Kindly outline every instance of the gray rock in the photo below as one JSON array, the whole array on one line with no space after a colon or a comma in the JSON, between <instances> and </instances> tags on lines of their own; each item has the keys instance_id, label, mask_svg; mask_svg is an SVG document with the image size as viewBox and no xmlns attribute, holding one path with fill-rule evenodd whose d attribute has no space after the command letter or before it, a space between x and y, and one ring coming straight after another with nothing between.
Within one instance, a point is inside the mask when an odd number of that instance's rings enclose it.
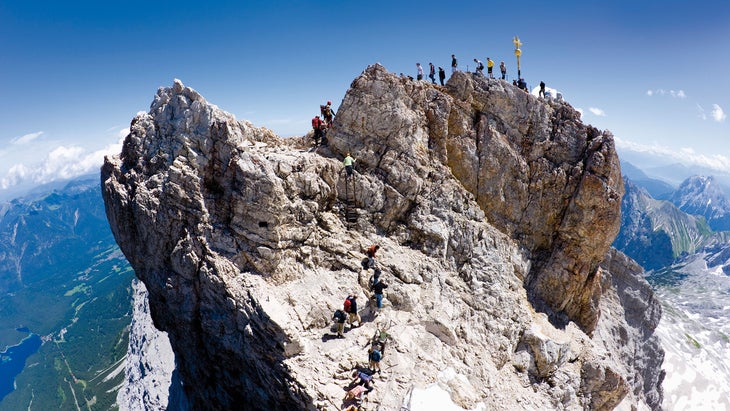
<instances>
[{"instance_id":1,"label":"gray rock","mask_svg":"<svg viewBox=\"0 0 730 411\"><path fill-rule=\"evenodd\" d=\"M622 180L611 134L583 125L569 104L537 99L504 82L456 73L445 88L399 77L374 64L352 82L328 135L330 146L311 150L303 149L304 139L283 139L217 109L181 82L159 90L149 113L136 116L120 156L108 157L102 169L103 194L112 231L139 278L147 284L154 324L168 333L192 408L338 410L353 368L366 364L368 346L373 336L390 335L374 391L368 395L367 408L399 409L412 389L438 382L449 389L453 401L464 408L553 409L606 409L624 402L658 408L661 397L660 361L647 359L662 350L650 344L661 311L639 275L608 249L618 229ZM378 262L386 282L385 307L377 317L368 299L367 276L359 267L364 247L379 243ZM348 331L344 340L331 340L331 316L350 292L358 296L363 326ZM345 180L340 161L348 151L356 158L355 194L358 222L345 222ZM635 294L614 283L613 270L623 271L621 279L641 291ZM645 307L640 319L621 310L624 305Z\"/></svg>"}]
</instances>

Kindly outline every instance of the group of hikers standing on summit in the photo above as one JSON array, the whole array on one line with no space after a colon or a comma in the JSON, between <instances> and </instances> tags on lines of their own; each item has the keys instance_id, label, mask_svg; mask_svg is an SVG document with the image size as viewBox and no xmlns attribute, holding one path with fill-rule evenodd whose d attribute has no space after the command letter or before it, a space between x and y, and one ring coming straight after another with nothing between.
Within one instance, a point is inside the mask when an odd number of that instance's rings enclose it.
<instances>
[{"instance_id":1,"label":"group of hikers standing on summit","mask_svg":"<svg viewBox=\"0 0 730 411\"><path fill-rule=\"evenodd\" d=\"M494 73L495 62L489 57L487 57L486 65L477 58L472 59L476 65L474 73L477 75L484 76L483 70L486 66L487 72L486 77L493 79L495 78ZM512 80L512 84L525 91L529 92L527 84L521 76ZM428 77L432 84L437 84L436 79L436 67L433 63L429 62L429 73ZM458 59L455 54L451 54L451 70L452 74L460 71ZM507 67L504 61L500 61L499 68L501 75L500 80L507 80ZM443 87L446 77L445 71L442 67L438 67L439 82ZM423 80L424 74L423 68L420 63L416 63L417 71L416 80ZM545 91L544 82L541 81L540 96L545 98ZM414 77L407 76L411 79Z\"/></svg>"},{"instance_id":2,"label":"group of hikers standing on summit","mask_svg":"<svg viewBox=\"0 0 730 411\"><path fill-rule=\"evenodd\" d=\"M335 113L331 106L331 101L327 101L326 105L320 105L320 115L316 115L312 120L313 138L315 146L320 145L327 145L326 134L327 130L331 127Z\"/></svg>"}]
</instances>

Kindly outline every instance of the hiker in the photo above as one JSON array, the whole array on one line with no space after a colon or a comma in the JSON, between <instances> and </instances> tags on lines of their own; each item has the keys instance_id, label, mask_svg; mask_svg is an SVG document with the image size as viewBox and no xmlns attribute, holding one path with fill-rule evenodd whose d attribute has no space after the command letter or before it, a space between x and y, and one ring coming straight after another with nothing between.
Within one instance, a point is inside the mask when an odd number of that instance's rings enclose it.
<instances>
[{"instance_id":1,"label":"hiker","mask_svg":"<svg viewBox=\"0 0 730 411\"><path fill-rule=\"evenodd\" d=\"M316 115L312 120L312 127L314 131L314 133L313 137L315 145L318 145L321 137L322 135L322 127L323 123L319 115Z\"/></svg>"},{"instance_id":2,"label":"hiker","mask_svg":"<svg viewBox=\"0 0 730 411\"><path fill-rule=\"evenodd\" d=\"M352 177L353 173L353 166L355 161L351 156L349 151L343 161L343 164L345 168L346 172L346 177L348 178Z\"/></svg>"},{"instance_id":3,"label":"hiker","mask_svg":"<svg viewBox=\"0 0 730 411\"><path fill-rule=\"evenodd\" d=\"M417 80L423 80L423 69L420 63L416 63L417 69Z\"/></svg>"},{"instance_id":4,"label":"hiker","mask_svg":"<svg viewBox=\"0 0 730 411\"><path fill-rule=\"evenodd\" d=\"M371 245L365 252L368 258L368 268L375 268L375 255L376 253L379 249L379 245Z\"/></svg>"},{"instance_id":5,"label":"hiker","mask_svg":"<svg viewBox=\"0 0 730 411\"><path fill-rule=\"evenodd\" d=\"M379 277L378 280L374 280L373 286L372 289L376 298L376 304L379 312L382 308L383 290L389 286L384 282L379 280Z\"/></svg>"},{"instance_id":6,"label":"hiker","mask_svg":"<svg viewBox=\"0 0 730 411\"><path fill-rule=\"evenodd\" d=\"M494 78L493 73L494 61L492 61L488 56L487 61L487 66L488 74L489 78L493 79Z\"/></svg>"},{"instance_id":7,"label":"hiker","mask_svg":"<svg viewBox=\"0 0 730 411\"><path fill-rule=\"evenodd\" d=\"M335 320L337 328L337 338L345 338L344 333L344 327L347 316L345 312L339 309L334 312L333 319Z\"/></svg>"},{"instance_id":8,"label":"hiker","mask_svg":"<svg viewBox=\"0 0 730 411\"><path fill-rule=\"evenodd\" d=\"M501 77L502 81L506 79L506 75L507 69L505 64L503 60L500 64Z\"/></svg>"},{"instance_id":9,"label":"hiker","mask_svg":"<svg viewBox=\"0 0 730 411\"><path fill-rule=\"evenodd\" d=\"M348 314L348 318L349 324L351 328L356 328L353 323L357 320L358 326L362 325L362 321L357 311L357 296L354 294L350 294L345 301L344 306L344 311Z\"/></svg>"},{"instance_id":10,"label":"hiker","mask_svg":"<svg viewBox=\"0 0 730 411\"><path fill-rule=\"evenodd\" d=\"M517 84L519 88L526 92L528 91L527 83L525 82L524 78L520 78Z\"/></svg>"},{"instance_id":11,"label":"hiker","mask_svg":"<svg viewBox=\"0 0 730 411\"><path fill-rule=\"evenodd\" d=\"M370 384L373 380L373 375L357 369L356 368L353 372L353 379L352 384L356 383L358 385L369 386Z\"/></svg>"},{"instance_id":12,"label":"hiker","mask_svg":"<svg viewBox=\"0 0 730 411\"><path fill-rule=\"evenodd\" d=\"M369 291L373 291L375 284L377 284L380 280L381 271L379 268L375 268L374 273L369 279L368 283L369 285Z\"/></svg>"},{"instance_id":13,"label":"hiker","mask_svg":"<svg viewBox=\"0 0 730 411\"><path fill-rule=\"evenodd\" d=\"M452 69L452 74L458 71L458 63L456 58L454 54L452 54L452 61L451 65Z\"/></svg>"},{"instance_id":14,"label":"hiker","mask_svg":"<svg viewBox=\"0 0 730 411\"><path fill-rule=\"evenodd\" d=\"M541 80L540 85L539 96L545 98L545 88L546 86L543 80L542 82Z\"/></svg>"},{"instance_id":15,"label":"hiker","mask_svg":"<svg viewBox=\"0 0 730 411\"><path fill-rule=\"evenodd\" d=\"M372 391L372 389L368 390L368 388L363 385L356 385L345 394L345 401L355 400L359 400L362 399L362 395L371 391Z\"/></svg>"},{"instance_id":16,"label":"hiker","mask_svg":"<svg viewBox=\"0 0 730 411\"><path fill-rule=\"evenodd\" d=\"M430 65L429 72L429 78L431 79L432 83L432 84L436 84L435 75L435 66L432 64L434 63L429 62L429 67Z\"/></svg>"},{"instance_id":17,"label":"hiker","mask_svg":"<svg viewBox=\"0 0 730 411\"><path fill-rule=\"evenodd\" d=\"M473 59L476 64L476 74L483 75L483 71L484 67L483 63L479 60L475 58Z\"/></svg>"},{"instance_id":18,"label":"hiker","mask_svg":"<svg viewBox=\"0 0 730 411\"><path fill-rule=\"evenodd\" d=\"M324 119L324 123L329 127L331 126L333 119L333 118L335 114L331 107L331 101L327 101L327 104L323 107L322 114Z\"/></svg>"},{"instance_id":19,"label":"hiker","mask_svg":"<svg viewBox=\"0 0 730 411\"><path fill-rule=\"evenodd\" d=\"M382 358L382 354L380 350L380 346L379 344L370 348L368 352L369 367L371 371L378 373L381 371L380 366L380 362Z\"/></svg>"},{"instance_id":20,"label":"hiker","mask_svg":"<svg viewBox=\"0 0 730 411\"><path fill-rule=\"evenodd\" d=\"M439 67L439 78L441 86L444 86L444 81L446 76L445 71L442 67Z\"/></svg>"}]
</instances>

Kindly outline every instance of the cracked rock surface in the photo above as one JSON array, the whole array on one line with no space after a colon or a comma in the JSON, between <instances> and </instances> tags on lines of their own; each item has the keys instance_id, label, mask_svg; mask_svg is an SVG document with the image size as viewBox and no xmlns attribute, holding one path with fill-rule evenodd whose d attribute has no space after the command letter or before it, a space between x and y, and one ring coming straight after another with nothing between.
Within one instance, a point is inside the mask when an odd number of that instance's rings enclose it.
<instances>
[{"instance_id":1,"label":"cracked rock surface","mask_svg":"<svg viewBox=\"0 0 730 411\"><path fill-rule=\"evenodd\" d=\"M502 81L457 72L444 88L396 76L377 64L367 68L351 85L329 130L327 147L311 148L307 137L284 139L218 109L180 81L159 90L149 112L135 117L120 155L106 158L101 177L108 218L119 245L149 291L150 310L156 326L168 333L186 393L194 409L261 409L334 410L346 407L343 398L354 368L367 366L367 349L382 330L389 336L375 387L364 403L365 409L398 410L408 403L411 390L438 383L448 391L453 402L466 409L612 409L616 407L660 409L663 353L653 332L662 312L638 266L609 247L618 230L622 181L612 135L582 123L578 113L567 104L535 98ZM379 243L377 260L386 284L383 310L376 315L368 287L369 273L360 268L364 248ZM363 325L346 330L345 339L334 339L332 315L348 294L357 294ZM341 163L348 151L356 160L355 177L347 181ZM357 223L345 221L347 193L354 193Z\"/></svg>"}]
</instances>

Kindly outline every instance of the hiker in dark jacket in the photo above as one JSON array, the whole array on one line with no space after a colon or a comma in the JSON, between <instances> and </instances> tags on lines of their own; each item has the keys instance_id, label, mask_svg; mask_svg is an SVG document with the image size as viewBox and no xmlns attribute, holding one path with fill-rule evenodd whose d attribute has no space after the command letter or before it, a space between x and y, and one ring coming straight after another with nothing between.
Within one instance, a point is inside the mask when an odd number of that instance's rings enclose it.
<instances>
[{"instance_id":1,"label":"hiker in dark jacket","mask_svg":"<svg viewBox=\"0 0 730 411\"><path fill-rule=\"evenodd\" d=\"M347 318L347 314L343 311L338 309L339 310L336 310L333 317L335 320L337 328L337 337L340 338L345 338L344 333L344 328L345 322Z\"/></svg>"},{"instance_id":2,"label":"hiker in dark jacket","mask_svg":"<svg viewBox=\"0 0 730 411\"><path fill-rule=\"evenodd\" d=\"M389 286L384 282L382 281L376 281L373 286L373 291L376 298L376 302L378 310L382 309L383 290Z\"/></svg>"},{"instance_id":3,"label":"hiker in dark jacket","mask_svg":"<svg viewBox=\"0 0 730 411\"><path fill-rule=\"evenodd\" d=\"M362 321L357 309L357 295L351 294L348 298L349 302L350 301L348 314L349 316L349 323L351 328L355 328L354 323L357 320L358 326L362 325Z\"/></svg>"},{"instance_id":4,"label":"hiker in dark jacket","mask_svg":"<svg viewBox=\"0 0 730 411\"><path fill-rule=\"evenodd\" d=\"M443 87L446 75L445 70L441 67L439 67L439 77L440 83Z\"/></svg>"}]
</instances>

